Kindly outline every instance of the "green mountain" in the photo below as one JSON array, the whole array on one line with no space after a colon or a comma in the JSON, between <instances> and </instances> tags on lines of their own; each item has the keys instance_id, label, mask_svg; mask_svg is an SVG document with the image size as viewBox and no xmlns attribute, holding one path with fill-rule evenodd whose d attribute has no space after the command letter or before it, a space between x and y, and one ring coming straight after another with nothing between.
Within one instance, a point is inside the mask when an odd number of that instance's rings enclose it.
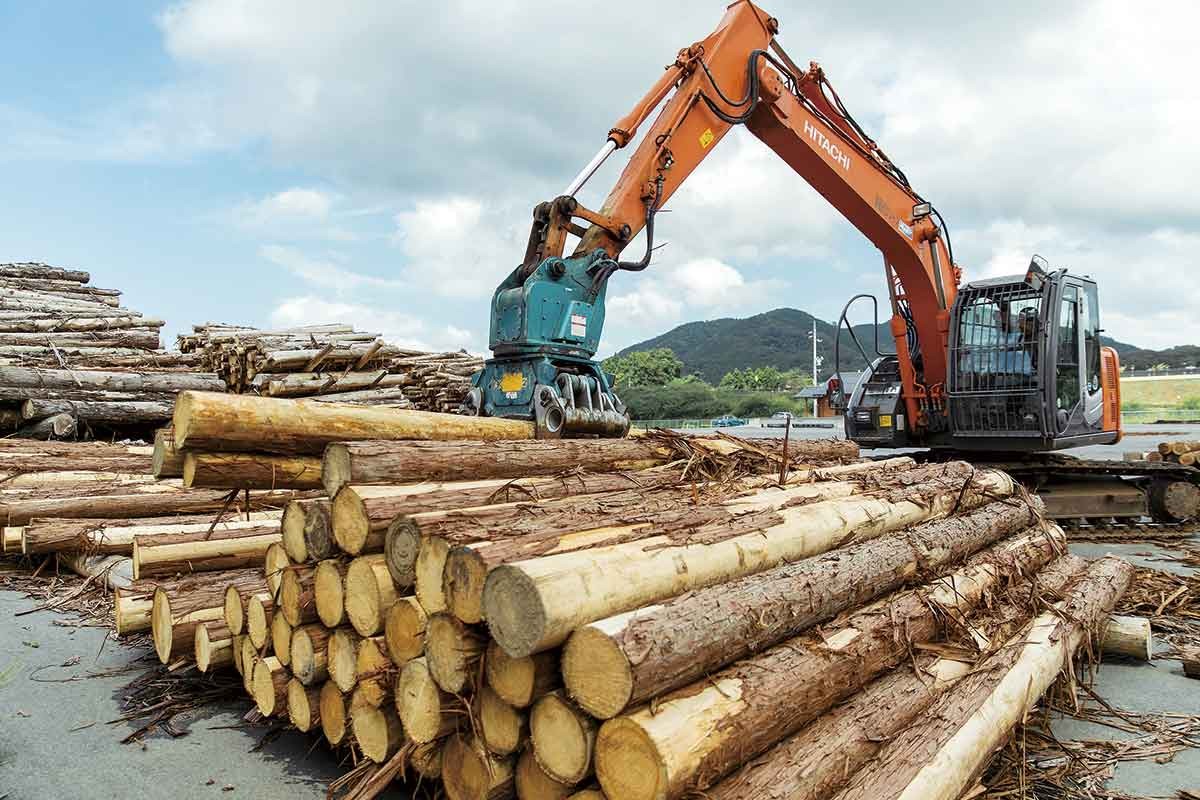
<instances>
[{"instance_id":1,"label":"green mountain","mask_svg":"<svg viewBox=\"0 0 1200 800\"><path fill-rule=\"evenodd\" d=\"M686 374L694 374L715 385L728 371L750 367L773 366L781 370L798 369L812 370L812 346L810 336L814 317L806 312L789 308L781 308L742 319L727 318L683 324L661 335L623 349L618 355L657 348L670 348L683 363ZM817 318L817 355L822 361L817 373L825 378L833 372L835 325ZM1148 351L1106 338L1105 343L1115 348L1124 360L1135 357L1140 368L1142 361L1177 351L1188 350L1200 357L1200 348L1187 346L1166 351ZM867 365L847 333L843 331L841 337L841 366L844 371L859 371ZM853 330L870 356L874 344L871 334L872 325L859 325ZM879 345L882 352L894 352L893 343L886 322L879 325Z\"/></svg>"}]
</instances>

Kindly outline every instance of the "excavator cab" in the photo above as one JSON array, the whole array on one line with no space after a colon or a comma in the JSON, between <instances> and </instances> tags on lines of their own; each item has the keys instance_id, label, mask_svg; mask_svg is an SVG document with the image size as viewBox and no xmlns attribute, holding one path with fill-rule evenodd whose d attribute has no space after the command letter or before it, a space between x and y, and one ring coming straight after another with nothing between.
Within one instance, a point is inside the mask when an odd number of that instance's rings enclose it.
<instances>
[{"instance_id":1,"label":"excavator cab","mask_svg":"<svg viewBox=\"0 0 1200 800\"><path fill-rule=\"evenodd\" d=\"M1036 256L1024 277L987 279L969 283L960 288L951 312L948 395L951 446L960 449L1003 451L1055 450L1086 445L1113 443L1120 439L1117 354L1101 344L1097 284L1090 278L1069 274L1065 268L1050 272Z\"/></svg>"}]
</instances>

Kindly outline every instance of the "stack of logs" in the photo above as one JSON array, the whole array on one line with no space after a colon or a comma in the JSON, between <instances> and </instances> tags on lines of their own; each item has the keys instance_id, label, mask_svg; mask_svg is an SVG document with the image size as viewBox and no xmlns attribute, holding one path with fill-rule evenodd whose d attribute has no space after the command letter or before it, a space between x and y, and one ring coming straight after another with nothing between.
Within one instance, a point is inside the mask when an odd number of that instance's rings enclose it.
<instances>
[{"instance_id":1,"label":"stack of logs","mask_svg":"<svg viewBox=\"0 0 1200 800\"><path fill-rule=\"evenodd\" d=\"M263 330L210 323L194 327L191 335L180 335L178 342L181 353L200 353L202 365L224 379L233 392L285 398L308 397L363 404L413 408L430 411L456 411L469 385L469 377L482 366L482 360L465 353L432 353L403 349L384 343L377 334L357 332L349 325L338 324L316 325L276 330Z\"/></svg>"},{"instance_id":2,"label":"stack of logs","mask_svg":"<svg viewBox=\"0 0 1200 800\"><path fill-rule=\"evenodd\" d=\"M291 500L313 495L284 490L246 493L212 489L187 489L179 480L157 481L152 474L153 447L91 442L34 442L18 439L0 439L0 520L4 524L0 550L6 555L39 559L55 555L60 565L104 581L120 591L147 585L146 581L212 571L259 566L270 544L279 540L279 523L285 505ZM118 631L127 631L126 622L118 616Z\"/></svg>"},{"instance_id":3,"label":"stack of logs","mask_svg":"<svg viewBox=\"0 0 1200 800\"><path fill-rule=\"evenodd\" d=\"M183 389L224 391L224 384L213 375L198 374L196 357L159 350L159 330L165 323L120 305L120 291L89 286L90 275L84 272L28 263L0 264L0 430L34 438L65 438L74 435L81 426L100 437L136 435L170 418L174 394Z\"/></svg>"},{"instance_id":4,"label":"stack of logs","mask_svg":"<svg viewBox=\"0 0 1200 800\"><path fill-rule=\"evenodd\" d=\"M1165 442L1158 444L1156 452L1146 454L1147 460L1178 463L1187 466L1195 466L1200 463L1200 441L1178 441L1176 442Z\"/></svg>"},{"instance_id":5,"label":"stack of logs","mask_svg":"<svg viewBox=\"0 0 1200 800\"><path fill-rule=\"evenodd\" d=\"M1131 566L1111 556L1091 563L1066 555L1063 533L1007 475L957 462L919 466L906 457L860 462L853 443L830 441L771 442L648 436L625 440L537 441L511 435L519 423L337 406L307 429L307 411L279 400L271 411L237 417L237 398L213 396L180 403L173 423L177 445L195 434L213 452L271 448L309 453L325 445L321 468L325 496L289 502L259 569L158 585L151 595L119 594L118 615L147 614L160 660L238 670L258 709L374 762L353 796L371 798L399 776L439 782L451 800L750 798L957 798L971 787L992 754L1080 649L1096 647L1148 657L1148 625L1107 617L1131 578ZM330 443L336 431L360 433L375 424L390 438Z\"/></svg>"}]
</instances>

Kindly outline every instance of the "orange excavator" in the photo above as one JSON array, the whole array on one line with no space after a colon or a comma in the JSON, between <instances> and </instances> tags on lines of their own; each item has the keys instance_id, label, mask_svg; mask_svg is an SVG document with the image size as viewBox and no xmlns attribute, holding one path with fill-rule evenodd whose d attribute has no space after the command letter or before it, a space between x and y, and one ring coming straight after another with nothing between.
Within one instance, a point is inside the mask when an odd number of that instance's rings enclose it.
<instances>
[{"instance_id":1,"label":"orange excavator","mask_svg":"<svg viewBox=\"0 0 1200 800\"><path fill-rule=\"evenodd\" d=\"M603 326L606 283L619 271L643 271L652 261L655 215L732 128L742 124L820 193L880 250L890 299L892 350L868 353L851 330L849 338L871 366L855 387L840 387L840 363L833 383L845 413L846 436L869 448L930 448L940 454L969 452L973 461L999 462L1040 490L1054 516L1093 519L1149 517L1174 524L1200 513L1199 470L1173 465L1081 460L1049 453L1071 447L1117 443L1121 437L1118 354L1102 344L1096 282L1033 258L1025 275L963 283L944 218L851 115L819 65L798 66L778 42L779 22L748 0L735 0L711 35L681 50L647 94L612 127L602 148L559 197L537 205L525 257L493 294L490 339L493 356L475 376L464 412L534 420L541 436L625 435L630 419L609 378L593 359ZM610 155L630 144L657 109L656 115L600 210L581 206L574 196ZM621 261L621 253L643 229L646 249L638 261ZM569 234L579 239L572 253L564 252ZM838 325L849 327L845 310Z\"/></svg>"}]
</instances>

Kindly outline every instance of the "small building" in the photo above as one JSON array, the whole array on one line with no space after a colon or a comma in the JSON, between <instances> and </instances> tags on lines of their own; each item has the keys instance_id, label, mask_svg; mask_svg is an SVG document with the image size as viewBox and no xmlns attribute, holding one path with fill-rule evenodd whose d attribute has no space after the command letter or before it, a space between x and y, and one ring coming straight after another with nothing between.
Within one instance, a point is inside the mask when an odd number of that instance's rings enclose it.
<instances>
[{"instance_id":1,"label":"small building","mask_svg":"<svg viewBox=\"0 0 1200 800\"><path fill-rule=\"evenodd\" d=\"M839 416L839 412L833 407L833 397L836 386L836 378L832 376L824 381L814 386L806 387L794 396L798 400L816 401L816 417L834 417ZM863 376L863 372L841 372L841 379L845 389L847 402Z\"/></svg>"}]
</instances>

